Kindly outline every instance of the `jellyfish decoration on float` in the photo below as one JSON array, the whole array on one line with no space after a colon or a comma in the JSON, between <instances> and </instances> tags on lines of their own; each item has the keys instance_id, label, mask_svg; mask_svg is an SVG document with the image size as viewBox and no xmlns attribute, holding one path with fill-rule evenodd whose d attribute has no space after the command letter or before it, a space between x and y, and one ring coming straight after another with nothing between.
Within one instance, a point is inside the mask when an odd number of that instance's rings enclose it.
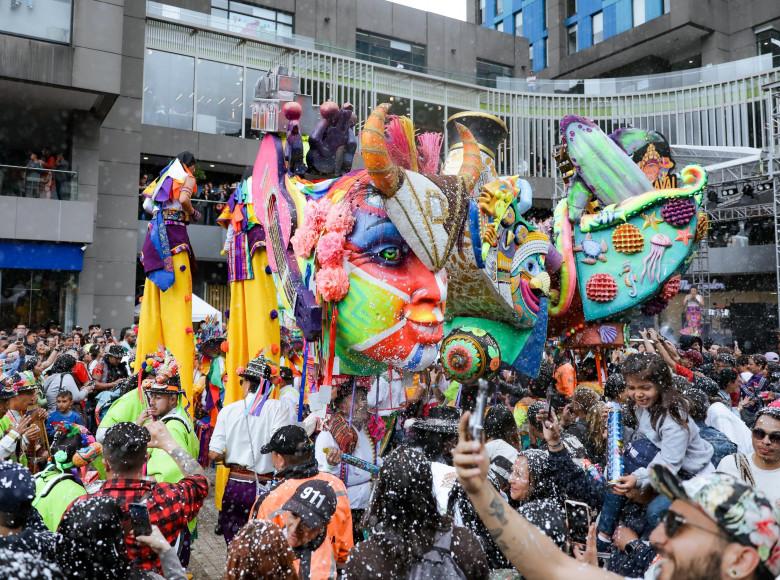
<instances>
[{"instance_id":1,"label":"jellyfish decoration on float","mask_svg":"<svg viewBox=\"0 0 780 580\"><path fill-rule=\"evenodd\" d=\"M507 137L507 127L499 117L479 112L463 112L450 117L448 124L450 149L444 165L444 173L455 173L478 163L482 168L479 179L469 195L467 220L456 247L446 263L449 285L445 327L447 335L442 344L441 360L445 374L467 386L481 378L491 379L501 368L512 368L530 377L538 376L547 333L547 315L550 278L546 270L548 259L557 264L557 254L548 236L523 217L532 206L532 188L528 182L516 176L501 176L497 174L495 159L498 147ZM454 131L459 123L468 127L478 141L479 151L475 154L469 153L464 140Z\"/></svg>"},{"instance_id":2,"label":"jellyfish decoration on float","mask_svg":"<svg viewBox=\"0 0 780 580\"><path fill-rule=\"evenodd\" d=\"M403 132L413 140L402 147L397 141L389 147L386 137L389 105L381 105L374 109L359 134L365 169L314 182L290 174L285 166L281 137L269 132L262 139L256 159L252 181L254 209L267 235L270 268L274 275L282 307L293 314L308 346L320 352L318 368L322 385L331 385L335 375L376 376L391 367L405 371L422 371L436 360L444 326L444 311L448 285L445 265L466 219L468 195L480 173L479 161L453 176L425 175L410 168L426 166L419 151L404 166L394 162L398 149L414 150L414 130ZM467 129L460 127L467 151L476 155L477 146Z\"/></svg>"},{"instance_id":3,"label":"jellyfish decoration on float","mask_svg":"<svg viewBox=\"0 0 780 580\"><path fill-rule=\"evenodd\" d=\"M553 275L553 300L550 306L550 337L558 337L563 347L568 342L581 348L614 346L624 343L626 322L639 310L650 315L660 313L679 288L681 276L692 261L699 243L707 234L708 220L702 206L702 195L708 181L704 169L696 164L684 167L678 176L670 172L674 167L667 140L657 132L624 127L607 136L591 119L568 115L560 122L561 144L555 153L568 195L555 207L553 227L555 245L562 258L561 266Z\"/></svg>"}]
</instances>

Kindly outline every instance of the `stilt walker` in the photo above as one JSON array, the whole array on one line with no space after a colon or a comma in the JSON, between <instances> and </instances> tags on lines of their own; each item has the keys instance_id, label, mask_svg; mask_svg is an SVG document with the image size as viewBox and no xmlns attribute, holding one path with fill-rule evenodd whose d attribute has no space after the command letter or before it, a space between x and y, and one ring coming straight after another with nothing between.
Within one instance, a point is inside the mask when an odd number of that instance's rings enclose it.
<instances>
[{"instance_id":1,"label":"stilt walker","mask_svg":"<svg viewBox=\"0 0 780 580\"><path fill-rule=\"evenodd\" d=\"M178 155L144 191L144 209L152 215L141 256L146 278L141 306L137 346L137 353L154 353L164 347L170 351L179 363L182 389L188 399L189 413L193 412L192 402L195 347L192 325L192 270L194 258L187 232L187 224L200 219L200 213L192 206L191 199L197 188L194 174L196 163L194 156L187 151ZM135 363L137 372L144 358L139 355Z\"/></svg>"}]
</instances>

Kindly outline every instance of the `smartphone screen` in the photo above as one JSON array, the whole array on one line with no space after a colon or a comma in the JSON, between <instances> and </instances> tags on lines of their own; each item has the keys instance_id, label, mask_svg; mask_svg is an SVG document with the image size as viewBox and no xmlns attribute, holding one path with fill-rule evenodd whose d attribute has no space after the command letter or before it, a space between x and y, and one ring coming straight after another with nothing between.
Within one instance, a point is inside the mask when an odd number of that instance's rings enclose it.
<instances>
[{"instance_id":1,"label":"smartphone screen","mask_svg":"<svg viewBox=\"0 0 780 580\"><path fill-rule=\"evenodd\" d=\"M135 536L144 535L149 535L152 533L151 524L149 518L148 509L146 503L129 503L129 512L132 528Z\"/></svg>"},{"instance_id":2,"label":"smartphone screen","mask_svg":"<svg viewBox=\"0 0 780 580\"><path fill-rule=\"evenodd\" d=\"M591 522L591 515L589 506L585 503L567 500L565 506L568 530L571 541L576 543L585 544L587 540L589 529Z\"/></svg>"}]
</instances>

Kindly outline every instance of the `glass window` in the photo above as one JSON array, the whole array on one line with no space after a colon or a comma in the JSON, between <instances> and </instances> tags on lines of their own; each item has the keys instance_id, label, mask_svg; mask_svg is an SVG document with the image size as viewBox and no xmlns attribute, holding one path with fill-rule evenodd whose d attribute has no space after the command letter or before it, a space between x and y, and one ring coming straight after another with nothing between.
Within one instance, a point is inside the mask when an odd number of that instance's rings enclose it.
<instances>
[{"instance_id":1,"label":"glass window","mask_svg":"<svg viewBox=\"0 0 780 580\"><path fill-rule=\"evenodd\" d=\"M566 0L566 17L569 17L574 16L577 12L577 4L576 0Z\"/></svg>"},{"instance_id":2,"label":"glass window","mask_svg":"<svg viewBox=\"0 0 780 580\"><path fill-rule=\"evenodd\" d=\"M244 33L263 32L285 36L289 36L293 34L294 18L293 14L257 6L243 2L223 0L212 0L212 14L216 14L213 8L226 9L231 26L231 30Z\"/></svg>"},{"instance_id":3,"label":"glass window","mask_svg":"<svg viewBox=\"0 0 780 580\"><path fill-rule=\"evenodd\" d=\"M192 130L193 124L194 80L194 59L187 56L147 49L144 61L143 118L145 124L174 128Z\"/></svg>"},{"instance_id":4,"label":"glass window","mask_svg":"<svg viewBox=\"0 0 780 580\"><path fill-rule=\"evenodd\" d=\"M666 14L670 12L670 10L671 0L663 0L663 13Z\"/></svg>"},{"instance_id":5,"label":"glass window","mask_svg":"<svg viewBox=\"0 0 780 580\"><path fill-rule=\"evenodd\" d=\"M529 44L529 66L531 71L535 71L534 64L534 48L533 44Z\"/></svg>"},{"instance_id":6,"label":"glass window","mask_svg":"<svg viewBox=\"0 0 780 580\"><path fill-rule=\"evenodd\" d=\"M243 94L242 67L198 59L198 81L196 89L197 108L196 131L208 133L240 136L243 116Z\"/></svg>"},{"instance_id":7,"label":"glass window","mask_svg":"<svg viewBox=\"0 0 780 580\"><path fill-rule=\"evenodd\" d=\"M578 28L577 23L567 28L567 52L569 55L573 54L577 52L577 36Z\"/></svg>"},{"instance_id":8,"label":"glass window","mask_svg":"<svg viewBox=\"0 0 780 580\"><path fill-rule=\"evenodd\" d=\"M364 31L356 31L356 53L367 60L399 68L404 68L415 71L423 72L426 65L426 46L406 42Z\"/></svg>"},{"instance_id":9,"label":"glass window","mask_svg":"<svg viewBox=\"0 0 780 580\"><path fill-rule=\"evenodd\" d=\"M633 0L633 27L639 26L646 21L646 15L645 0Z\"/></svg>"},{"instance_id":10,"label":"glass window","mask_svg":"<svg viewBox=\"0 0 780 580\"><path fill-rule=\"evenodd\" d=\"M0 271L0 328L11 328L21 323L31 327L45 324L48 320L55 320L67 328L72 327L74 322L78 272L42 270L5 269Z\"/></svg>"},{"instance_id":11,"label":"glass window","mask_svg":"<svg viewBox=\"0 0 780 580\"><path fill-rule=\"evenodd\" d=\"M0 3L0 31L6 33L67 44L71 42L71 26L73 7L73 0L18 0L11 0Z\"/></svg>"},{"instance_id":12,"label":"glass window","mask_svg":"<svg viewBox=\"0 0 780 580\"><path fill-rule=\"evenodd\" d=\"M413 104L413 117L415 129L418 134L429 132L445 133L445 127L444 106L442 105L415 100Z\"/></svg>"},{"instance_id":13,"label":"glass window","mask_svg":"<svg viewBox=\"0 0 780 580\"><path fill-rule=\"evenodd\" d=\"M392 114L400 116L407 116L411 117L411 104L409 99L399 97L386 94L377 93L376 98L376 103L390 103Z\"/></svg>"},{"instance_id":14,"label":"glass window","mask_svg":"<svg viewBox=\"0 0 780 580\"><path fill-rule=\"evenodd\" d=\"M514 32L516 36L523 36L523 14L522 10L515 13L514 18Z\"/></svg>"},{"instance_id":15,"label":"glass window","mask_svg":"<svg viewBox=\"0 0 780 580\"><path fill-rule=\"evenodd\" d=\"M498 23L497 23L495 27L496 31L501 32L505 31L504 30L504 24L503 20Z\"/></svg>"},{"instance_id":16,"label":"glass window","mask_svg":"<svg viewBox=\"0 0 780 580\"><path fill-rule=\"evenodd\" d=\"M549 38L545 37L543 43L544 52L543 53L543 59L541 69L546 68L548 63L548 56Z\"/></svg>"},{"instance_id":17,"label":"glass window","mask_svg":"<svg viewBox=\"0 0 780 580\"><path fill-rule=\"evenodd\" d=\"M770 28L757 33L756 32L757 51L759 55L766 54L773 54L773 66L780 66L780 45L776 44L772 41L780 42L780 31L773 28Z\"/></svg>"},{"instance_id":18,"label":"glass window","mask_svg":"<svg viewBox=\"0 0 780 580\"><path fill-rule=\"evenodd\" d=\"M485 24L486 10L486 0L479 0L478 4L477 21L480 24Z\"/></svg>"},{"instance_id":19,"label":"glass window","mask_svg":"<svg viewBox=\"0 0 780 580\"><path fill-rule=\"evenodd\" d=\"M481 59L477 59L477 75L478 83L482 85L494 87L496 86L496 78L501 77L513 77L513 67Z\"/></svg>"},{"instance_id":20,"label":"glass window","mask_svg":"<svg viewBox=\"0 0 780 580\"><path fill-rule=\"evenodd\" d=\"M261 71L256 69L248 68L247 67L244 86L245 87L244 124L244 134L246 138L260 139L262 135L260 131L253 131L251 128L252 112L252 103L254 99L255 87L259 79L265 75L265 71Z\"/></svg>"},{"instance_id":21,"label":"glass window","mask_svg":"<svg viewBox=\"0 0 780 580\"><path fill-rule=\"evenodd\" d=\"M495 0L494 4L495 12L495 16L499 16L503 14L503 1L501 0Z\"/></svg>"},{"instance_id":22,"label":"glass window","mask_svg":"<svg viewBox=\"0 0 780 580\"><path fill-rule=\"evenodd\" d=\"M597 44L603 41L603 12L599 12L592 15L592 44Z\"/></svg>"}]
</instances>

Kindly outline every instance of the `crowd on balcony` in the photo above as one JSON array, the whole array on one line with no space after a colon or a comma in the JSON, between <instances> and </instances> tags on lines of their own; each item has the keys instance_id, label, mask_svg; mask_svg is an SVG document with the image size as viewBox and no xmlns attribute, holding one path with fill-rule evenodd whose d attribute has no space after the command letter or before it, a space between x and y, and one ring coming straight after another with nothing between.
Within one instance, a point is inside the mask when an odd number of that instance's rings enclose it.
<instances>
[{"instance_id":1,"label":"crowd on balcony","mask_svg":"<svg viewBox=\"0 0 780 580\"><path fill-rule=\"evenodd\" d=\"M28 197L50 199L70 199L72 195L71 187L73 174L69 173L70 165L63 152L56 152L48 148L43 148L39 151L30 151L25 160L21 158L17 164L0 165L0 194L9 196Z\"/></svg>"}]
</instances>

